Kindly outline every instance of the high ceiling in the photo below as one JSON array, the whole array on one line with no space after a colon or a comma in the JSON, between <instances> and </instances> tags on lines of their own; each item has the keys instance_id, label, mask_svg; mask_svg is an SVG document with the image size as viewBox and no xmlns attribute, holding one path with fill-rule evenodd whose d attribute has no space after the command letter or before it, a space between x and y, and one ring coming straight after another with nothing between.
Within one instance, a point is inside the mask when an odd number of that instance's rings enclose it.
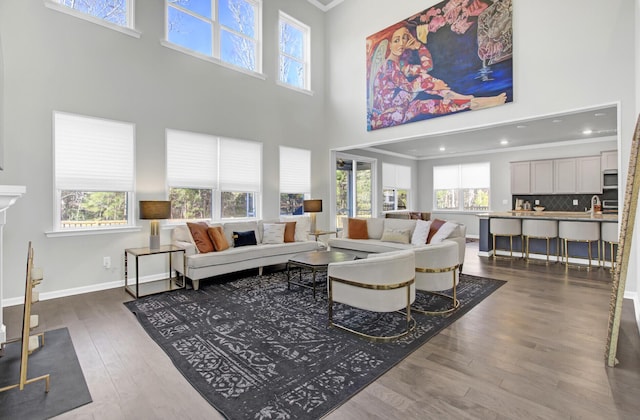
<instances>
[{"instance_id":1,"label":"high ceiling","mask_svg":"<svg viewBox=\"0 0 640 420\"><path fill-rule=\"evenodd\" d=\"M326 11L336 6L344 1L345 0L307 0L311 3L317 7L324 11Z\"/></svg>"},{"instance_id":2,"label":"high ceiling","mask_svg":"<svg viewBox=\"0 0 640 420\"><path fill-rule=\"evenodd\" d=\"M507 148L517 148L541 146L549 146L553 143L563 142L567 144L586 142L604 138L613 139L617 134L617 106L602 107L572 113L558 114L532 119L516 121L484 128L480 128L458 131L372 145L365 149L383 153L392 154L417 159L441 158L453 155L476 154L503 150Z\"/></svg>"}]
</instances>

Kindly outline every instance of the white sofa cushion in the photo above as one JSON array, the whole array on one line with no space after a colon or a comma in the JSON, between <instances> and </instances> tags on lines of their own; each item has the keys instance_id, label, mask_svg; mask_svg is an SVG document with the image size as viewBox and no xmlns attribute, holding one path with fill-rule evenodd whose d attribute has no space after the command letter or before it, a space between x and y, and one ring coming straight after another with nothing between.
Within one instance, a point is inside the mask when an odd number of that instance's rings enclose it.
<instances>
[{"instance_id":1,"label":"white sofa cushion","mask_svg":"<svg viewBox=\"0 0 640 420\"><path fill-rule=\"evenodd\" d=\"M415 228L417 220L411 219L394 219L390 218L388 219L382 219L384 222L384 229L404 229L402 230L408 229L410 232L410 239Z\"/></svg>"},{"instance_id":2,"label":"white sofa cushion","mask_svg":"<svg viewBox=\"0 0 640 420\"><path fill-rule=\"evenodd\" d=\"M385 228L383 232L382 236L380 240L384 242L391 242L405 244L409 244L411 240L412 234L410 229L399 229Z\"/></svg>"},{"instance_id":3,"label":"white sofa cushion","mask_svg":"<svg viewBox=\"0 0 640 420\"><path fill-rule=\"evenodd\" d=\"M366 253L379 253L407 249L413 249L413 245L393 242L384 242L380 240L370 239L365 239L332 238L329 240L331 248L343 249L348 250L358 251Z\"/></svg>"},{"instance_id":4,"label":"white sofa cushion","mask_svg":"<svg viewBox=\"0 0 640 420\"><path fill-rule=\"evenodd\" d=\"M309 241L310 221L310 216L280 216L280 221L287 222L294 221L296 222L295 233L295 241L298 242Z\"/></svg>"},{"instance_id":5,"label":"white sofa cushion","mask_svg":"<svg viewBox=\"0 0 640 420\"><path fill-rule=\"evenodd\" d=\"M263 226L264 232L263 230L262 244L280 244L284 243L284 232L286 225L281 223L273 224L275 223L264 223Z\"/></svg>"},{"instance_id":6,"label":"white sofa cushion","mask_svg":"<svg viewBox=\"0 0 640 420\"><path fill-rule=\"evenodd\" d=\"M428 236L431 223L430 221L416 220L416 226L413 233L411 240L411 245L421 245L425 244Z\"/></svg>"},{"instance_id":7,"label":"white sofa cushion","mask_svg":"<svg viewBox=\"0 0 640 420\"><path fill-rule=\"evenodd\" d=\"M367 219L367 223L368 237L371 239L379 239L382 237L384 229L384 219L380 218L371 218Z\"/></svg>"},{"instance_id":8,"label":"white sofa cushion","mask_svg":"<svg viewBox=\"0 0 640 420\"><path fill-rule=\"evenodd\" d=\"M309 251L318 248L314 241L308 241L306 242L295 242L279 244L262 244L232 248L219 252L215 252L193 255L187 258L187 263L190 268L197 268L236 263L248 260L257 259L279 255L295 254L296 253Z\"/></svg>"},{"instance_id":9,"label":"white sofa cushion","mask_svg":"<svg viewBox=\"0 0 640 420\"><path fill-rule=\"evenodd\" d=\"M458 226L457 224L449 221L446 221L431 238L430 244L435 244L440 243L451 235Z\"/></svg>"}]
</instances>

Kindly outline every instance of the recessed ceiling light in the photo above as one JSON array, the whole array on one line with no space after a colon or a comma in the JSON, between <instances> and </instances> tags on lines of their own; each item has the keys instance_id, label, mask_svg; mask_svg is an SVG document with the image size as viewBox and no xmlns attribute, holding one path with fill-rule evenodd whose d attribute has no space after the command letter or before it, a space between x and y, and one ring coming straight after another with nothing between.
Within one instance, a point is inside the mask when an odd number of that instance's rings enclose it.
<instances>
[{"instance_id":1,"label":"recessed ceiling light","mask_svg":"<svg viewBox=\"0 0 640 420\"><path fill-rule=\"evenodd\" d=\"M517 125L516 128L520 129L528 127L525 125Z\"/></svg>"},{"instance_id":2,"label":"recessed ceiling light","mask_svg":"<svg viewBox=\"0 0 640 420\"><path fill-rule=\"evenodd\" d=\"M504 139L500 141L500 144L503 145L508 145L509 143L509 141L505 139Z\"/></svg>"},{"instance_id":3,"label":"recessed ceiling light","mask_svg":"<svg viewBox=\"0 0 640 420\"><path fill-rule=\"evenodd\" d=\"M554 123L559 123L563 121L560 119L555 119L551 121Z\"/></svg>"},{"instance_id":4,"label":"recessed ceiling light","mask_svg":"<svg viewBox=\"0 0 640 420\"><path fill-rule=\"evenodd\" d=\"M593 133L594 132L590 129L586 129L581 132L585 135L588 135Z\"/></svg>"},{"instance_id":5,"label":"recessed ceiling light","mask_svg":"<svg viewBox=\"0 0 640 420\"><path fill-rule=\"evenodd\" d=\"M441 151L445 151L447 149L443 146L442 146L438 149Z\"/></svg>"},{"instance_id":6,"label":"recessed ceiling light","mask_svg":"<svg viewBox=\"0 0 640 420\"><path fill-rule=\"evenodd\" d=\"M607 113L599 112L597 113L595 113L594 116L597 117L605 116L606 114Z\"/></svg>"}]
</instances>

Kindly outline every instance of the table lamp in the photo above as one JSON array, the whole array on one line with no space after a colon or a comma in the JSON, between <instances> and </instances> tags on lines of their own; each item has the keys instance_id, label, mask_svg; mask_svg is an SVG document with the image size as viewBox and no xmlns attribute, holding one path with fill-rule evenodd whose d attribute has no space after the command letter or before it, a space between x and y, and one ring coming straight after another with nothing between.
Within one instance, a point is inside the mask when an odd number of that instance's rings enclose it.
<instances>
[{"instance_id":1,"label":"table lamp","mask_svg":"<svg viewBox=\"0 0 640 420\"><path fill-rule=\"evenodd\" d=\"M169 219L171 216L171 201L139 201L139 209L140 219L147 220L151 220L150 225L150 236L149 249L160 249L160 243L159 220L162 219Z\"/></svg>"},{"instance_id":2,"label":"table lamp","mask_svg":"<svg viewBox=\"0 0 640 420\"><path fill-rule=\"evenodd\" d=\"M316 226L316 213L322 212L322 199L311 199L309 200L303 200L303 208L305 213L310 213L310 218L311 224L310 229L311 233L315 233L317 231Z\"/></svg>"}]
</instances>

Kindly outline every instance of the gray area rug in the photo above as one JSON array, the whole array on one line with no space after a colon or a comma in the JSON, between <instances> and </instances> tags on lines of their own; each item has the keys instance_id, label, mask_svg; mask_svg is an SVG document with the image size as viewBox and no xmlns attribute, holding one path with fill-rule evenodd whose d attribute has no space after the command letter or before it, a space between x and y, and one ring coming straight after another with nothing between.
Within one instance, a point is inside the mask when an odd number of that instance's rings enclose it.
<instances>
[{"instance_id":1,"label":"gray area rug","mask_svg":"<svg viewBox=\"0 0 640 420\"><path fill-rule=\"evenodd\" d=\"M294 286L288 291L285 271L265 275L231 279L221 279L202 282L200 290L179 290L146 297L124 303L137 317L142 326L170 357L177 368L202 396L229 419L310 419L319 418L338 407L505 283L501 281L461 274L458 290L461 308L448 316L430 316L413 313L418 325L413 333L395 342L383 344L369 342L346 332L328 327L327 300L323 298L314 302L310 290ZM376 314L336 304L335 309L336 321L366 327L369 332L388 332L403 326L404 318L397 314ZM417 301L433 310L448 304L444 299L429 297L418 292ZM318 279L325 281L324 272Z\"/></svg>"},{"instance_id":2,"label":"gray area rug","mask_svg":"<svg viewBox=\"0 0 640 420\"><path fill-rule=\"evenodd\" d=\"M45 332L45 345L32 353L28 359L28 379L50 373L50 392L45 394L45 380L39 381L26 385L23 390L13 389L0 393L0 419L15 419L26 420L47 419L58 415L91 402L92 400L70 336L67 327ZM5 354L0 359L0 387L11 385L19 382L21 342L9 343L5 348Z\"/></svg>"}]
</instances>

